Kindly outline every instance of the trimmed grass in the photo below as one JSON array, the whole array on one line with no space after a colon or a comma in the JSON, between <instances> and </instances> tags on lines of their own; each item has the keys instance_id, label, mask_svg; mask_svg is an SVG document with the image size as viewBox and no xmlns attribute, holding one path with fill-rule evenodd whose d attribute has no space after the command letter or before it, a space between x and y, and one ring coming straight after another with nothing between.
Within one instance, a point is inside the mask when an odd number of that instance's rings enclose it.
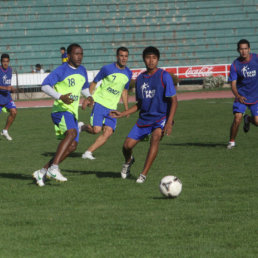
<instances>
[{"instance_id":1,"label":"trimmed grass","mask_svg":"<svg viewBox=\"0 0 258 258\"><path fill-rule=\"evenodd\" d=\"M11 143L0 137L0 208L0 257L221 257L256 257L258 252L257 242L258 200L257 146L258 130L252 126L249 134L244 134L241 127L237 140L237 148L227 151L226 146L232 118L232 100L219 100L197 100L180 102L172 135L163 139L160 145L159 154L151 169L146 183L139 185L134 182L143 166L149 143L141 141L134 151L136 162L131 169L132 177L127 180L120 179L120 172L123 161L121 150L123 142L129 131L136 121L137 114L119 120L117 130L110 140L95 153L97 159L93 161L81 159L81 155L97 136L81 133L78 149L60 165L62 172L69 180L65 183L58 183L51 180L42 188L37 187L31 177L32 172L42 167L54 154L58 143L55 139L52 123L50 119L51 108L33 109L20 109L16 120L9 132L14 139ZM170 174L178 176L183 181L183 191L177 199L166 199L159 193L159 182L162 177ZM89 121L90 110L86 112L80 111L80 120ZM4 126L7 114L0 114L0 129Z\"/></svg>"}]
</instances>

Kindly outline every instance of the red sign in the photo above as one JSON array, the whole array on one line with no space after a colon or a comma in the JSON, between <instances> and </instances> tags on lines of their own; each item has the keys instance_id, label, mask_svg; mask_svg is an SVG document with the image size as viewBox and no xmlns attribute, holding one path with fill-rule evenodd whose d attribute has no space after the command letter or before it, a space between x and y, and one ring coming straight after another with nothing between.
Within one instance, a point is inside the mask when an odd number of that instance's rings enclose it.
<instances>
[{"instance_id":1,"label":"red sign","mask_svg":"<svg viewBox=\"0 0 258 258\"><path fill-rule=\"evenodd\" d=\"M229 73L230 69L230 65L226 64L224 65L209 65L197 66L169 67L162 68L164 69L170 73L177 75L180 79L185 78L200 78L205 77L222 75L228 78ZM134 69L132 70L133 74L133 79L135 80L139 74L146 70L144 69Z\"/></svg>"}]
</instances>

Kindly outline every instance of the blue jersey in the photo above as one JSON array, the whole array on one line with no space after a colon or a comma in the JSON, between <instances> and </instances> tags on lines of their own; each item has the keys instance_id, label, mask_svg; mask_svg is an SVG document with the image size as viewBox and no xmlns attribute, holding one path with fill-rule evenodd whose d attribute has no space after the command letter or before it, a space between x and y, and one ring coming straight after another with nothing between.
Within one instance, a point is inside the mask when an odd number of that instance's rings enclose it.
<instances>
[{"instance_id":1,"label":"blue jersey","mask_svg":"<svg viewBox=\"0 0 258 258\"><path fill-rule=\"evenodd\" d=\"M171 97L177 94L176 92L172 78L169 73L159 68L153 75L148 75L146 72L141 74L137 77L136 84L136 99L140 107L139 119L137 121L137 126L148 126L153 124L165 118L169 115L171 104Z\"/></svg>"},{"instance_id":2,"label":"blue jersey","mask_svg":"<svg viewBox=\"0 0 258 258\"><path fill-rule=\"evenodd\" d=\"M87 72L84 66L80 66L75 69L71 67L68 63L64 63L49 74L45 79L42 84L42 86L46 85L50 85L52 87L58 92L63 95L71 93L70 97L73 99L73 103L69 104L65 104L62 100L55 100L53 107L53 112L62 112L67 111L73 113L78 120L78 110L80 98L80 91L89 87Z\"/></svg>"},{"instance_id":3,"label":"blue jersey","mask_svg":"<svg viewBox=\"0 0 258 258\"><path fill-rule=\"evenodd\" d=\"M12 75L12 71L11 67L8 67L7 70L4 70L2 66L0 66L0 86L11 86ZM11 101L12 101L11 92L6 90L1 90L0 88L0 105L4 105Z\"/></svg>"},{"instance_id":4,"label":"blue jersey","mask_svg":"<svg viewBox=\"0 0 258 258\"><path fill-rule=\"evenodd\" d=\"M237 88L239 95L244 96L247 100L244 102L247 104L253 104L258 102L258 55L256 54L250 54L250 61L248 62L241 62L239 58L235 60L234 61L231 66L230 71L229 81L236 81L237 87Z\"/></svg>"}]
</instances>

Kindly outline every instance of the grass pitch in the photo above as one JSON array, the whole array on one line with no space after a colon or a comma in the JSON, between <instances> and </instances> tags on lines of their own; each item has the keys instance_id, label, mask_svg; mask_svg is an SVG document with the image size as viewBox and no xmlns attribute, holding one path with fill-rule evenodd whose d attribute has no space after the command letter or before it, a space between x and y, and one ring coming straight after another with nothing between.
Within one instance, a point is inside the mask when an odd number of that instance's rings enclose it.
<instances>
[{"instance_id":1,"label":"grass pitch","mask_svg":"<svg viewBox=\"0 0 258 258\"><path fill-rule=\"evenodd\" d=\"M37 109L20 109L16 120L9 132L14 139L11 143L0 137L0 252L0 257L220 257L256 257L258 252L257 239L258 190L257 153L258 129L252 126L249 134L244 134L241 127L237 140L237 148L227 151L226 145L232 120L232 100L195 100L179 102L175 125L171 136L165 138L161 141L159 154L149 173L146 183L139 185L134 182L143 166L149 143L141 141L134 151L136 162L131 169L132 177L127 180L120 179L120 172L123 161L121 150L123 142L129 131L136 121L137 114L119 120L117 130L108 143L95 152L96 160L92 161L81 159L81 155L96 137L85 133L81 134L78 149L60 165L61 171L69 180L65 183L57 183L52 180L47 182L45 187L39 188L32 180L32 172L40 168L54 155L58 142L55 138L53 127L50 117L51 108ZM178 176L184 184L181 195L175 199L167 199L162 197L159 191L159 182L162 177L170 174ZM80 111L80 120L89 121L90 110L86 112ZM0 129L4 126L7 114L0 114Z\"/></svg>"}]
</instances>

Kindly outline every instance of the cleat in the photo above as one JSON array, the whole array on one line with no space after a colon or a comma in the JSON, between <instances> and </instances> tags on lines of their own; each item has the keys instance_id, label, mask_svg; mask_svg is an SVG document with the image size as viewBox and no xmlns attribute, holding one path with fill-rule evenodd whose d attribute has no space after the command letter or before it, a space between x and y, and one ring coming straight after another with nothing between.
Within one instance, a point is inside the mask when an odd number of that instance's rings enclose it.
<instances>
[{"instance_id":1,"label":"cleat","mask_svg":"<svg viewBox=\"0 0 258 258\"><path fill-rule=\"evenodd\" d=\"M4 136L7 140L11 141L12 139L13 138L9 136L11 135L9 135L7 130L2 130L1 135Z\"/></svg>"},{"instance_id":2,"label":"cleat","mask_svg":"<svg viewBox=\"0 0 258 258\"><path fill-rule=\"evenodd\" d=\"M85 124L82 122L78 122L78 126L79 132L80 134L82 130L81 130L83 125Z\"/></svg>"},{"instance_id":3,"label":"cleat","mask_svg":"<svg viewBox=\"0 0 258 258\"><path fill-rule=\"evenodd\" d=\"M233 149L235 146L236 148L236 146L235 142L229 141L228 146L227 144L227 149Z\"/></svg>"},{"instance_id":4,"label":"cleat","mask_svg":"<svg viewBox=\"0 0 258 258\"><path fill-rule=\"evenodd\" d=\"M52 178L58 181L62 182L66 182L67 180L68 179L64 177L61 173L59 169L60 168L52 168L52 165L47 171L47 176L48 178Z\"/></svg>"},{"instance_id":5,"label":"cleat","mask_svg":"<svg viewBox=\"0 0 258 258\"><path fill-rule=\"evenodd\" d=\"M83 159L88 159L92 160L96 159L92 154L92 152L88 151L86 151L82 156Z\"/></svg>"},{"instance_id":6,"label":"cleat","mask_svg":"<svg viewBox=\"0 0 258 258\"><path fill-rule=\"evenodd\" d=\"M128 178L130 175L130 168L135 161L134 157L132 155L130 162L128 163L123 164L123 166L121 172L121 177L124 179Z\"/></svg>"},{"instance_id":7,"label":"cleat","mask_svg":"<svg viewBox=\"0 0 258 258\"><path fill-rule=\"evenodd\" d=\"M45 186L44 180L45 176L45 174L40 171L42 170L38 170L36 171L32 174L34 179L36 180L36 182L40 187Z\"/></svg>"},{"instance_id":8,"label":"cleat","mask_svg":"<svg viewBox=\"0 0 258 258\"><path fill-rule=\"evenodd\" d=\"M250 117L248 115L244 115L244 124L243 129L246 134L250 129L250 122L248 118Z\"/></svg>"},{"instance_id":9,"label":"cleat","mask_svg":"<svg viewBox=\"0 0 258 258\"><path fill-rule=\"evenodd\" d=\"M144 183L146 180L146 176L145 176L142 174L140 174L140 175L136 181L136 183Z\"/></svg>"}]
</instances>

